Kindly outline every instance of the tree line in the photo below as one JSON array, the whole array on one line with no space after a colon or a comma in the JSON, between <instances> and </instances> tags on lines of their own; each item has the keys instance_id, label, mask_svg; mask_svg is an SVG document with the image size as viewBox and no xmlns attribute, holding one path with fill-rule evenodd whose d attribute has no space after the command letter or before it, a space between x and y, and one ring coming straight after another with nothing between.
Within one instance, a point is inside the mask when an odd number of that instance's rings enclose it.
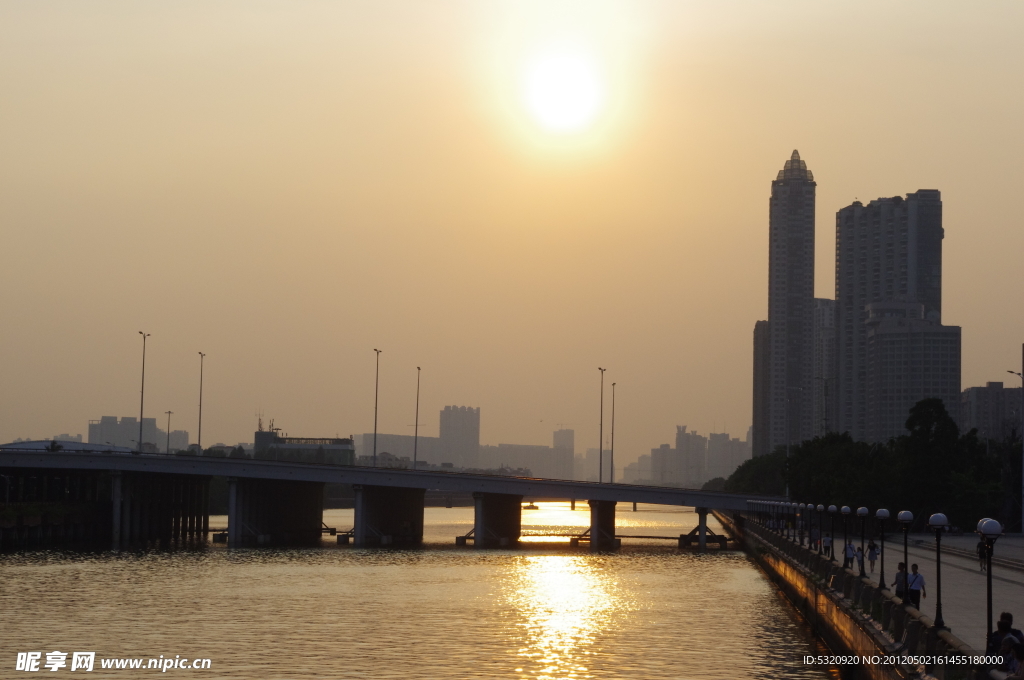
<instances>
[{"instance_id":1,"label":"tree line","mask_svg":"<svg viewBox=\"0 0 1024 680\"><path fill-rule=\"evenodd\" d=\"M788 482L791 500L826 505L866 506L873 511L884 506L893 514L903 509L914 512L916 529L922 529L930 513L944 512L952 525L971 532L980 518L996 518L1010 531L1021 531L1021 440L1014 431L1005 441L980 440L975 429L962 435L940 399L925 399L911 408L906 423L907 433L883 443L855 442L848 433L830 433L789 447L779 446L772 453L743 462L728 479L711 485L736 493L783 495Z\"/></svg>"}]
</instances>

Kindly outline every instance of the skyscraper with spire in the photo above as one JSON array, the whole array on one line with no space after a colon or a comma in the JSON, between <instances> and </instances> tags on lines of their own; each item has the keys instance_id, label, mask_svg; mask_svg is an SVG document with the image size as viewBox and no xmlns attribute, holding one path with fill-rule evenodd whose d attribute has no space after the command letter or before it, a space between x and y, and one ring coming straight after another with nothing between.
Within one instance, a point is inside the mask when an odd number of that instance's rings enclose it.
<instances>
[{"instance_id":1,"label":"skyscraper with spire","mask_svg":"<svg viewBox=\"0 0 1024 680\"><path fill-rule=\"evenodd\" d=\"M754 336L768 343L761 353L768 361L756 362L761 375L754 375L754 455L763 455L781 445L796 444L814 435L814 268L816 184L812 173L795 149L772 185L769 206L769 289L767 333L763 329Z\"/></svg>"}]
</instances>

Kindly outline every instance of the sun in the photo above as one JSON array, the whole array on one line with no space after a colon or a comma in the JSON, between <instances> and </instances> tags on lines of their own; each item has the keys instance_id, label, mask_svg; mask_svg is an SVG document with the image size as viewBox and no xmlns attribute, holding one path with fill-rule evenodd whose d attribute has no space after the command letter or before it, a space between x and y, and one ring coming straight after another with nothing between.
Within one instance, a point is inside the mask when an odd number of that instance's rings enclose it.
<instances>
[{"instance_id":1,"label":"sun","mask_svg":"<svg viewBox=\"0 0 1024 680\"><path fill-rule=\"evenodd\" d=\"M590 127L595 121L605 105L606 89L596 60L583 50L567 48L544 51L528 63L523 79L525 104L530 114L541 127L553 133L578 133Z\"/></svg>"}]
</instances>

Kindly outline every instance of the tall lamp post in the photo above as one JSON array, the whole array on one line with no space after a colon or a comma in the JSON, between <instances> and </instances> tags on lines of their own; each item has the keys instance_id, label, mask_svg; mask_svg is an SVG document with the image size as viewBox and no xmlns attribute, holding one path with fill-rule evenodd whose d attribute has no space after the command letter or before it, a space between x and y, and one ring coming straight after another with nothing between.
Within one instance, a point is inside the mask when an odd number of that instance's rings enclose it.
<instances>
[{"instance_id":1,"label":"tall lamp post","mask_svg":"<svg viewBox=\"0 0 1024 680\"><path fill-rule=\"evenodd\" d=\"M991 636L992 630L993 609L992 604L992 578L991 574L992 566L991 562L995 540L1003 534L1003 528L999 522L993 519L986 518L979 521L977 531L983 539L985 544L985 549L987 580L987 612L986 645Z\"/></svg>"},{"instance_id":2,"label":"tall lamp post","mask_svg":"<svg viewBox=\"0 0 1024 680\"><path fill-rule=\"evenodd\" d=\"M851 512L851 508L848 506L842 506L840 511L843 516L843 522L844 540L843 549L844 559L843 563L845 568L847 562L846 547L849 542L848 536L849 530L849 516Z\"/></svg>"},{"instance_id":3,"label":"tall lamp post","mask_svg":"<svg viewBox=\"0 0 1024 680\"><path fill-rule=\"evenodd\" d=\"M165 412L167 416L167 437L166 450L166 454L170 454L169 444L170 434L171 433L170 426L170 417L173 412L169 410L169 411Z\"/></svg>"},{"instance_id":4,"label":"tall lamp post","mask_svg":"<svg viewBox=\"0 0 1024 680\"><path fill-rule=\"evenodd\" d=\"M808 505L804 503L800 503L798 507L798 522L797 526L798 532L798 542L800 546L804 546L804 534L805 516L807 512Z\"/></svg>"},{"instance_id":5,"label":"tall lamp post","mask_svg":"<svg viewBox=\"0 0 1024 680\"><path fill-rule=\"evenodd\" d=\"M418 428L419 424L418 419L420 392L420 377L421 367L417 366L417 382L414 433L414 458L413 462L414 464L413 469L417 469Z\"/></svg>"},{"instance_id":6,"label":"tall lamp post","mask_svg":"<svg viewBox=\"0 0 1024 680\"><path fill-rule=\"evenodd\" d=\"M599 455L599 483L603 483L603 394L604 374L606 370L605 368L597 367L601 374L600 383L600 404L599 427L599 445L598 449Z\"/></svg>"},{"instance_id":7,"label":"tall lamp post","mask_svg":"<svg viewBox=\"0 0 1024 680\"><path fill-rule=\"evenodd\" d=\"M375 469L377 465L377 438L378 416L379 379L379 356L382 351L375 348L374 351L376 355L375 391L374 422L373 452L372 456L373 466Z\"/></svg>"},{"instance_id":8,"label":"tall lamp post","mask_svg":"<svg viewBox=\"0 0 1024 680\"><path fill-rule=\"evenodd\" d=\"M1021 424L1020 434L1022 442L1022 468L1021 491L1021 531L1024 532L1024 375L1020 372L1010 370L1007 372L1019 377L1022 381L1021 404L1020 412ZM1022 346L1022 352L1024 352L1024 346Z\"/></svg>"},{"instance_id":9,"label":"tall lamp post","mask_svg":"<svg viewBox=\"0 0 1024 680\"><path fill-rule=\"evenodd\" d=\"M139 430L138 444L136 453L141 453L143 442L143 424L144 402L145 367L146 339L152 335L139 330L139 334L142 336L143 342L142 365L142 374L140 396L140 407Z\"/></svg>"},{"instance_id":10,"label":"tall lamp post","mask_svg":"<svg viewBox=\"0 0 1024 680\"><path fill-rule=\"evenodd\" d=\"M822 504L818 504L815 508L818 522L818 528L819 532L817 546L818 555L821 555L823 551L822 547L823 545L823 533L822 514L825 509Z\"/></svg>"},{"instance_id":11,"label":"tall lamp post","mask_svg":"<svg viewBox=\"0 0 1024 680\"><path fill-rule=\"evenodd\" d=\"M881 589L885 589L887 584L884 573L885 563L885 551L884 547L885 539L885 521L889 518L890 512L886 509L877 509L875 516L879 523L880 543L880 560L879 585Z\"/></svg>"},{"instance_id":12,"label":"tall lamp post","mask_svg":"<svg viewBox=\"0 0 1024 680\"><path fill-rule=\"evenodd\" d=\"M837 507L833 505L828 506L828 511L830 514L830 555L831 561L836 562L835 553L834 537L835 531L835 516L837 512Z\"/></svg>"},{"instance_id":13,"label":"tall lamp post","mask_svg":"<svg viewBox=\"0 0 1024 680\"><path fill-rule=\"evenodd\" d=\"M860 577L864 577L866 574L864 568L865 546L865 526L869 512L867 507L861 506L857 511L857 515L861 521L861 558L859 562Z\"/></svg>"},{"instance_id":14,"label":"tall lamp post","mask_svg":"<svg viewBox=\"0 0 1024 680\"><path fill-rule=\"evenodd\" d=\"M201 444L202 424L202 412L203 390L203 377L204 361L206 354L200 351L198 353L201 360L200 379L199 402L198 436L198 446L199 450L197 454L202 455L203 452Z\"/></svg>"},{"instance_id":15,"label":"tall lamp post","mask_svg":"<svg viewBox=\"0 0 1024 680\"><path fill-rule=\"evenodd\" d=\"M934 624L937 628L945 628L942 614L941 587L941 537L949 523L945 515L941 513L936 513L930 516L928 523L935 533L936 543L936 612Z\"/></svg>"},{"instance_id":16,"label":"tall lamp post","mask_svg":"<svg viewBox=\"0 0 1024 680\"><path fill-rule=\"evenodd\" d=\"M614 483L614 450L615 418L615 391L616 383L612 382L611 405L611 432L610 455L610 483Z\"/></svg>"},{"instance_id":17,"label":"tall lamp post","mask_svg":"<svg viewBox=\"0 0 1024 680\"><path fill-rule=\"evenodd\" d=\"M908 585L909 563L908 550L908 535L910 526L914 519L913 512L905 510L898 513L897 518L903 529L903 559L904 569L903 576L902 599L906 602L909 600Z\"/></svg>"}]
</instances>

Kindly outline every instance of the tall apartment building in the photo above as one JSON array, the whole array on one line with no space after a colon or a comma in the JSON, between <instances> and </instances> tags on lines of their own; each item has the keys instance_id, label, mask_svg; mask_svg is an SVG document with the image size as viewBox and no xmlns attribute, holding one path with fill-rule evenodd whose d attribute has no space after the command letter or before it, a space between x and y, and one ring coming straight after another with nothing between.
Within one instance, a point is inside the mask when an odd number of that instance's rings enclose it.
<instances>
[{"instance_id":1,"label":"tall apartment building","mask_svg":"<svg viewBox=\"0 0 1024 680\"><path fill-rule=\"evenodd\" d=\"M759 326L755 325L754 435L758 456L778 446L802 441L813 435L814 283L815 205L816 184L812 174L795 150L772 184L769 206L769 288L767 331L767 370L759 360L766 350L757 343ZM767 372L767 390L763 383ZM767 435L763 432L767 420ZM767 406L763 403L767 392Z\"/></svg>"},{"instance_id":2,"label":"tall apartment building","mask_svg":"<svg viewBox=\"0 0 1024 680\"><path fill-rule=\"evenodd\" d=\"M835 429L834 402L832 395L835 390L835 300L816 298L814 302L814 316L813 395L813 435L821 436Z\"/></svg>"},{"instance_id":3,"label":"tall apartment building","mask_svg":"<svg viewBox=\"0 0 1024 680\"><path fill-rule=\"evenodd\" d=\"M440 445L442 462L449 462L458 467L474 468L478 467L480 444L480 409L471 407L447 406L440 412Z\"/></svg>"},{"instance_id":4,"label":"tall apartment building","mask_svg":"<svg viewBox=\"0 0 1024 680\"><path fill-rule=\"evenodd\" d=\"M881 198L864 205L859 200L836 213L836 371L835 410L836 430L849 432L855 440L878 441L902 432L908 410L921 398L941 397L948 411L956 419L959 405L959 381L960 367L959 328L941 326L942 206L939 190L920 190L903 197ZM956 397L950 400L954 381Z\"/></svg>"},{"instance_id":5,"label":"tall apartment building","mask_svg":"<svg viewBox=\"0 0 1024 680\"><path fill-rule=\"evenodd\" d=\"M964 389L961 395L959 414L959 425L961 432L965 433L975 428L978 430L977 436L983 441L989 439L1002 440L1010 436L1011 432L1019 434L1021 426L1021 388L1006 388L1002 382L989 382L983 387L971 387Z\"/></svg>"},{"instance_id":6,"label":"tall apartment building","mask_svg":"<svg viewBox=\"0 0 1024 680\"><path fill-rule=\"evenodd\" d=\"M769 417L770 389L770 338L768 321L760 320L755 323L753 343L754 350L753 363L753 415L751 429L752 448L754 456L764 455L770 452L769 441L770 421Z\"/></svg>"},{"instance_id":7,"label":"tall apartment building","mask_svg":"<svg viewBox=\"0 0 1024 680\"><path fill-rule=\"evenodd\" d=\"M575 454L574 437L574 430L570 429L560 429L553 432L553 448L567 450L572 453Z\"/></svg>"},{"instance_id":8,"label":"tall apartment building","mask_svg":"<svg viewBox=\"0 0 1024 680\"><path fill-rule=\"evenodd\" d=\"M707 479L712 479L718 477L727 478L744 462L750 458L750 451L747 443L737 438L730 438L729 433L710 433L707 439Z\"/></svg>"},{"instance_id":9,"label":"tall apartment building","mask_svg":"<svg viewBox=\"0 0 1024 680\"><path fill-rule=\"evenodd\" d=\"M687 432L687 426L677 426L676 441L676 449L679 454L681 466L681 486L685 488L700 488L709 478L707 460L707 438L695 432Z\"/></svg>"}]
</instances>

